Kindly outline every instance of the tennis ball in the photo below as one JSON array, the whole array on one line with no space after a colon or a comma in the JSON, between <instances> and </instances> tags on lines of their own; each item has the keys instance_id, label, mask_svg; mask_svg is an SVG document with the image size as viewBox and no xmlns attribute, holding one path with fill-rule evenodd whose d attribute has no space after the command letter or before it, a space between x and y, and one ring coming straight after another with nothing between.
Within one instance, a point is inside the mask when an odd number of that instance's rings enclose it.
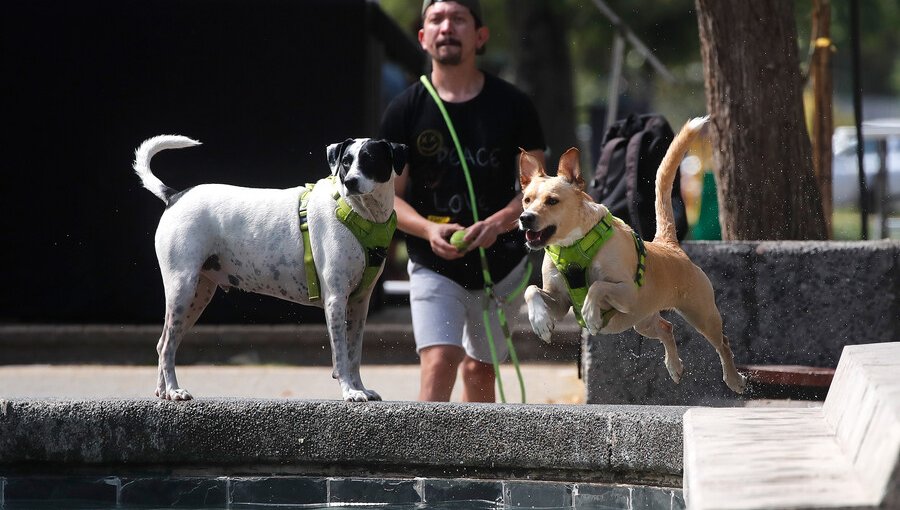
<instances>
[{"instance_id":1,"label":"tennis ball","mask_svg":"<svg viewBox=\"0 0 900 510\"><path fill-rule=\"evenodd\" d=\"M466 234L466 230L460 230L453 233L450 239L450 243L460 252L464 251L468 248L468 243L463 240Z\"/></svg>"}]
</instances>

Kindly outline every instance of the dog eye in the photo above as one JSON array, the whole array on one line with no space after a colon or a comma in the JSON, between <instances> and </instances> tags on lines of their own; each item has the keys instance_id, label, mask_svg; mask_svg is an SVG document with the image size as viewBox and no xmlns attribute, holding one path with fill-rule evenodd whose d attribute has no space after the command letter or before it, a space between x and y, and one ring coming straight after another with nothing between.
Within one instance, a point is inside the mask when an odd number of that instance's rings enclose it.
<instances>
[{"instance_id":1,"label":"dog eye","mask_svg":"<svg viewBox=\"0 0 900 510\"><path fill-rule=\"evenodd\" d=\"M523 201L524 204L529 204L531 202L531 198L527 197L525 197Z\"/></svg>"},{"instance_id":2,"label":"dog eye","mask_svg":"<svg viewBox=\"0 0 900 510\"><path fill-rule=\"evenodd\" d=\"M551 197L549 197L546 201L545 203L550 206L551 206L555 205L559 203L559 200L555 198Z\"/></svg>"},{"instance_id":3,"label":"dog eye","mask_svg":"<svg viewBox=\"0 0 900 510\"><path fill-rule=\"evenodd\" d=\"M346 167L350 167L352 164L353 158L349 156L347 156L343 159L342 164L342 165Z\"/></svg>"}]
</instances>

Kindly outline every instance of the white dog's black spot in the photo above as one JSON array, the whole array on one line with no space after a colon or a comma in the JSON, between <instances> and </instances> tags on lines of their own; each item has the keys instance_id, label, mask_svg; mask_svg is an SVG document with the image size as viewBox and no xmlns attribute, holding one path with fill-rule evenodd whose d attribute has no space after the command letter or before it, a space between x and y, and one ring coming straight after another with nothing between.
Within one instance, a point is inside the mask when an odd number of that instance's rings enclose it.
<instances>
[{"instance_id":1,"label":"white dog's black spot","mask_svg":"<svg viewBox=\"0 0 900 510\"><path fill-rule=\"evenodd\" d=\"M168 199L166 201L166 209L167 209L174 205L180 198L193 189L193 186L177 192L173 189L166 186L166 193L169 194Z\"/></svg>"},{"instance_id":2,"label":"white dog's black spot","mask_svg":"<svg viewBox=\"0 0 900 510\"><path fill-rule=\"evenodd\" d=\"M218 255L214 254L207 258L205 262L203 263L202 268L204 270L221 271L221 266Z\"/></svg>"},{"instance_id":3,"label":"white dog's black spot","mask_svg":"<svg viewBox=\"0 0 900 510\"><path fill-rule=\"evenodd\" d=\"M228 280L231 285L237 287L239 287L243 279L239 276L233 275L228 275Z\"/></svg>"},{"instance_id":4,"label":"white dog's black spot","mask_svg":"<svg viewBox=\"0 0 900 510\"><path fill-rule=\"evenodd\" d=\"M400 173L406 163L407 146L401 144L397 144L381 140L367 140L358 151L357 158L357 166L365 177L376 182L383 183L389 180L392 172Z\"/></svg>"}]
</instances>

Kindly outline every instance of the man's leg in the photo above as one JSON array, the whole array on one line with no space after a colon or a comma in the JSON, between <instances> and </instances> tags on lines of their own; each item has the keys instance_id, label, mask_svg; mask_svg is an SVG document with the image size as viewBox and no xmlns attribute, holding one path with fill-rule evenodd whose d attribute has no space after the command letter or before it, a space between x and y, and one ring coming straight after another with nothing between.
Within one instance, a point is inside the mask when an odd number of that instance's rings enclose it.
<instances>
[{"instance_id":1,"label":"man's leg","mask_svg":"<svg viewBox=\"0 0 900 510\"><path fill-rule=\"evenodd\" d=\"M457 370L465 355L464 350L460 347L452 345L434 345L423 349L419 352L420 360L420 390L418 400L423 401L449 401L456 380Z\"/></svg>"},{"instance_id":2,"label":"man's leg","mask_svg":"<svg viewBox=\"0 0 900 510\"><path fill-rule=\"evenodd\" d=\"M463 387L462 400L465 402L495 402L495 373L492 364L486 364L466 355L462 362L462 370Z\"/></svg>"},{"instance_id":3,"label":"man's leg","mask_svg":"<svg viewBox=\"0 0 900 510\"><path fill-rule=\"evenodd\" d=\"M495 388L496 376L492 362L493 356L485 329L484 312L484 300L487 299L482 291L469 291L468 299L463 300L466 305L466 324L463 339L463 345L466 351L466 356L461 365L461 376L463 380L463 389L462 400L468 402L496 402ZM491 330L494 344L493 350L500 364L507 359L508 349L500 323L496 303L491 302L488 323ZM516 289L520 288L526 273L528 259L523 259L515 269L494 286L497 294L505 299ZM521 292L503 307L509 324L513 322L522 306L523 302Z\"/></svg>"},{"instance_id":4,"label":"man's leg","mask_svg":"<svg viewBox=\"0 0 900 510\"><path fill-rule=\"evenodd\" d=\"M420 384L419 401L449 401L456 379L458 368L465 355L462 344L465 316L465 308L461 301L467 294L463 288L451 280L410 261L408 265L410 276L410 304L415 341L420 360Z\"/></svg>"}]
</instances>

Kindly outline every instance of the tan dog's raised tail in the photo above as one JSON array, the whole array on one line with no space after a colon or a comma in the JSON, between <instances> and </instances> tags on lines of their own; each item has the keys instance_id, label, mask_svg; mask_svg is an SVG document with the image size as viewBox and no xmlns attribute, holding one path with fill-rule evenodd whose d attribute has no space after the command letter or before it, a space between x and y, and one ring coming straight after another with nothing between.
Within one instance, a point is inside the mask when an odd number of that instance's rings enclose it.
<instances>
[{"instance_id":1,"label":"tan dog's raised tail","mask_svg":"<svg viewBox=\"0 0 900 510\"><path fill-rule=\"evenodd\" d=\"M747 381L736 371L728 340L723 333L721 316L716 306L712 285L702 270L692 263L680 246L676 237L671 198L671 192L676 171L691 141L700 132L708 117L688 121L672 142L657 172L656 183L656 234L652 242L643 243L625 223L611 215L604 205L595 203L584 191L585 184L581 176L578 150L573 147L561 156L557 177L548 177L537 159L522 150L520 157L520 176L523 192L523 212L519 219L520 229L524 231L529 249L547 249L542 269L543 288L532 285L524 292L530 321L535 333L548 343L555 325L571 307L582 324L592 334L619 333L632 327L642 336L660 340L665 348L665 365L672 379L679 383L683 370L670 323L660 316L659 311L674 309L707 339L719 354L725 383L736 393L742 393ZM584 267L578 264L579 257L584 260Z\"/></svg>"}]
</instances>

